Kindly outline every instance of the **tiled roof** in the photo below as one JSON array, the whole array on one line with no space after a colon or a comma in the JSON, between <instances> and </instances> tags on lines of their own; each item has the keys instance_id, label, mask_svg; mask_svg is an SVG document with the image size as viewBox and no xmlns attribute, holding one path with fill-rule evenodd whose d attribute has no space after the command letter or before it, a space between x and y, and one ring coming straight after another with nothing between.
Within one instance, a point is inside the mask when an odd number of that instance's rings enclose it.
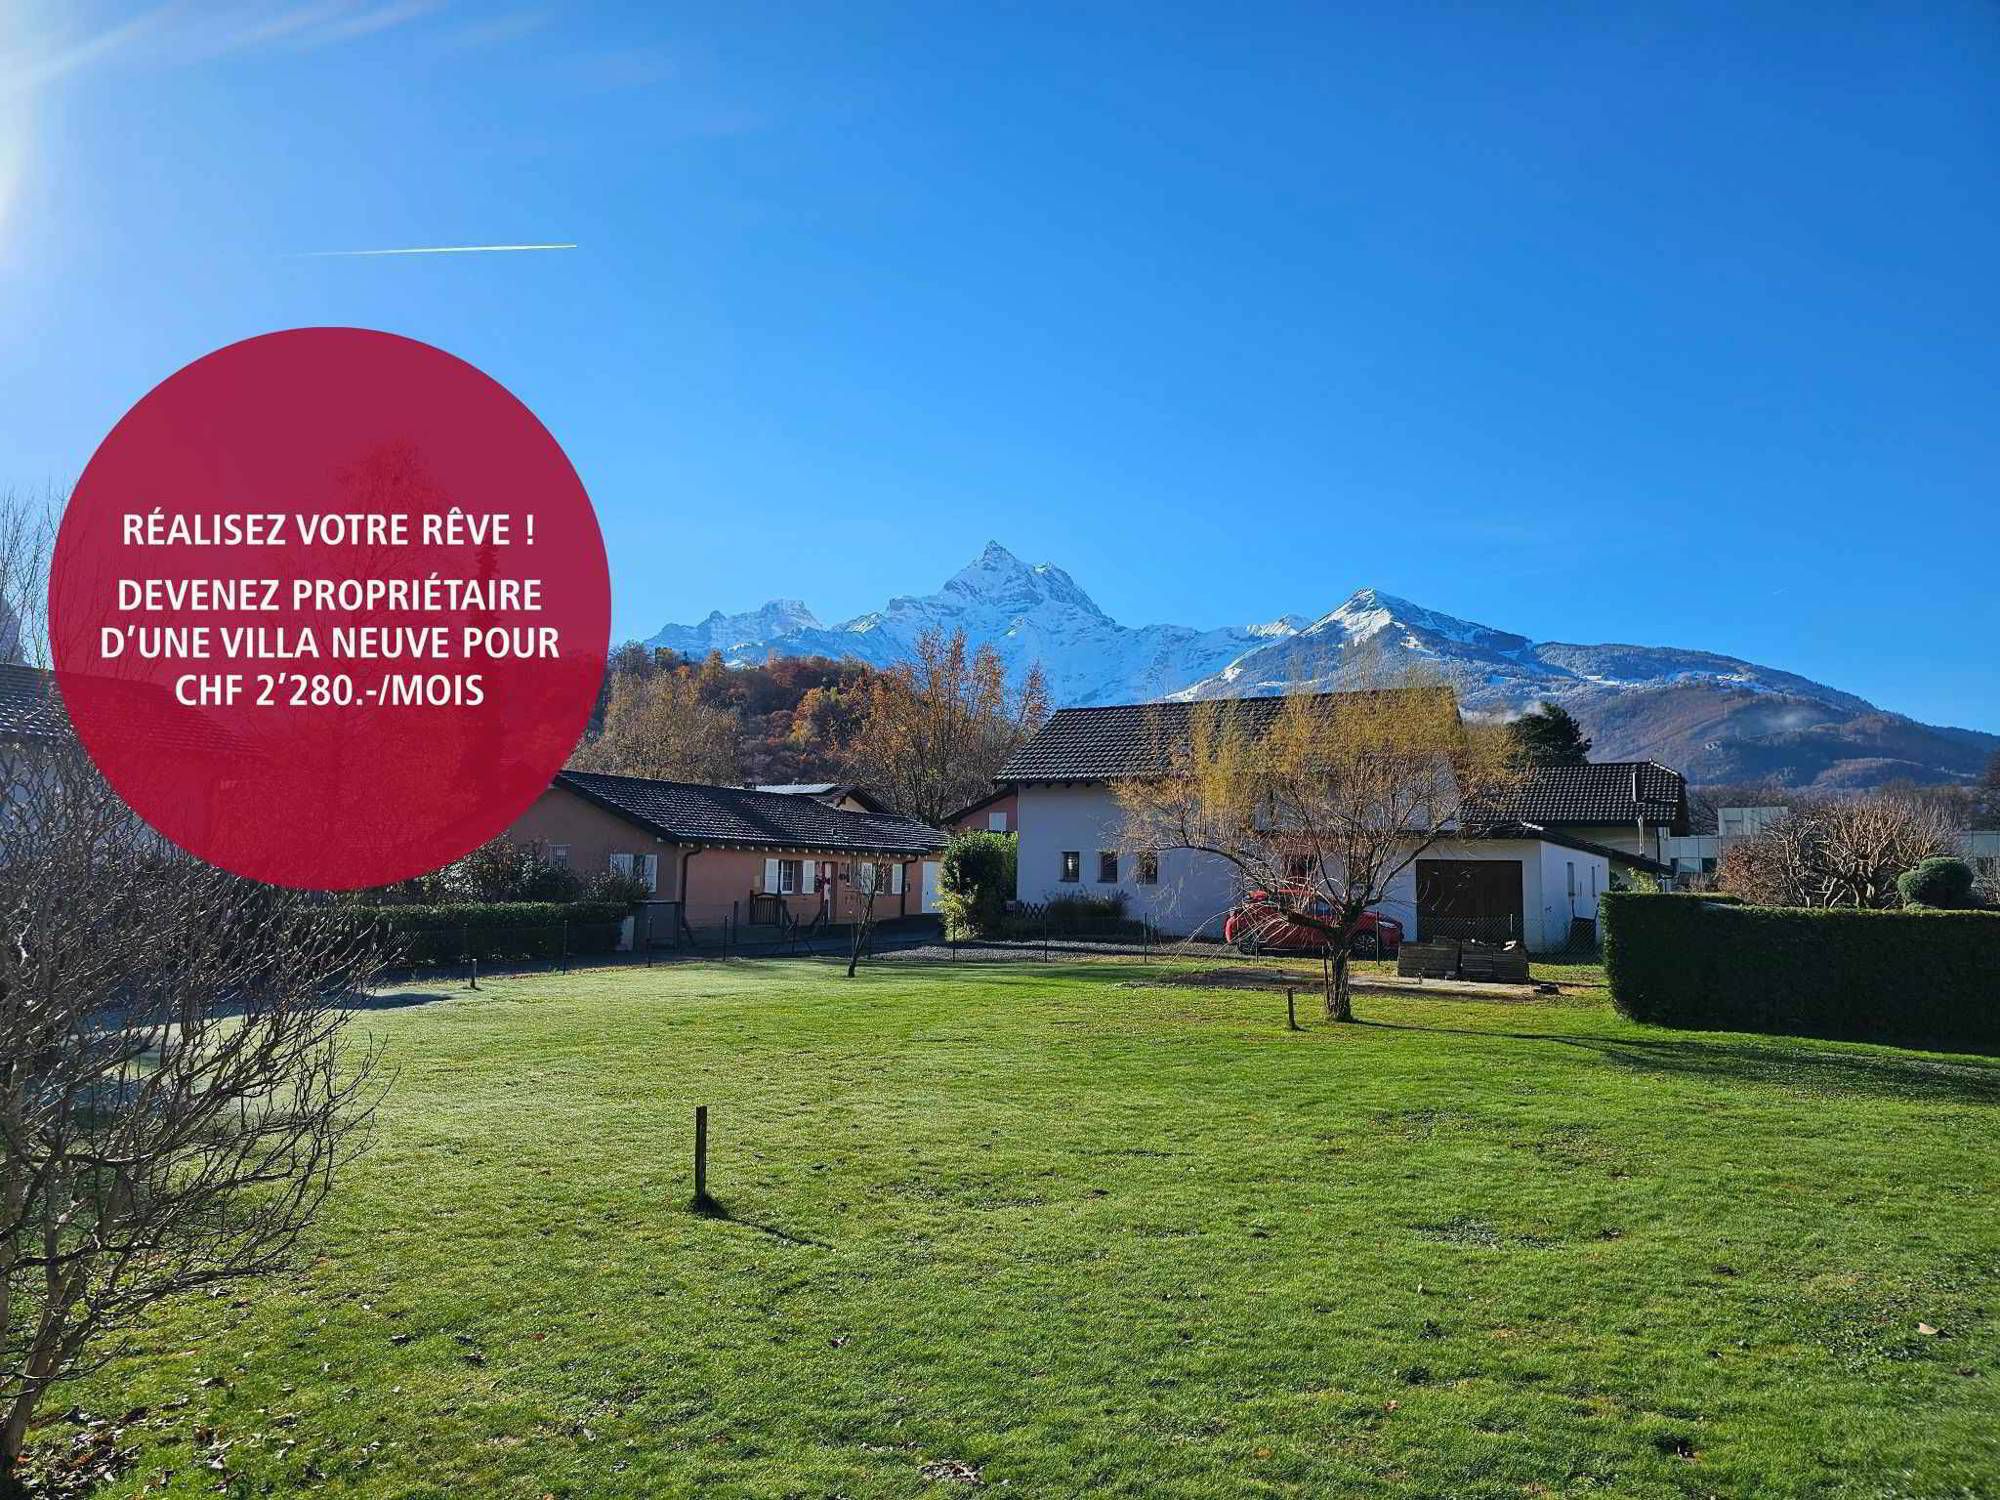
<instances>
[{"instance_id":1,"label":"tiled roof","mask_svg":"<svg viewBox=\"0 0 2000 1500\"><path fill-rule=\"evenodd\" d=\"M1160 773L1168 768L1175 747L1186 743L1194 705L1182 702L1059 709L1003 767L997 779L1004 783L1098 781ZM1536 767L1523 785L1493 809L1493 817L1545 826L1635 824L1642 812L1650 825L1666 824L1674 834L1687 832L1686 781L1670 768L1648 761ZM1276 717L1283 699L1269 697L1233 700L1254 730Z\"/></svg>"},{"instance_id":2,"label":"tiled roof","mask_svg":"<svg viewBox=\"0 0 2000 1500\"><path fill-rule=\"evenodd\" d=\"M1650 826L1668 825L1669 833L1686 834L1688 815L1685 779L1678 772L1650 761L1536 766L1523 784L1501 802L1498 815L1545 826L1634 826L1642 815Z\"/></svg>"},{"instance_id":3,"label":"tiled roof","mask_svg":"<svg viewBox=\"0 0 2000 1500\"><path fill-rule=\"evenodd\" d=\"M1169 767L1174 748L1187 742L1194 705L1185 701L1084 708L1062 708L1053 713L1028 743L1015 752L996 777L999 782L1088 781L1161 773ZM1275 716L1283 699L1268 697L1232 700L1258 729Z\"/></svg>"},{"instance_id":4,"label":"tiled roof","mask_svg":"<svg viewBox=\"0 0 2000 1500\"><path fill-rule=\"evenodd\" d=\"M867 811L884 813L892 811L863 787L849 783L791 783L751 785L746 790L776 794L809 797L836 806L847 800L857 802Z\"/></svg>"},{"instance_id":5,"label":"tiled roof","mask_svg":"<svg viewBox=\"0 0 2000 1500\"><path fill-rule=\"evenodd\" d=\"M852 812L833 807L811 796L568 770L558 773L555 783L673 842L858 853L920 855L943 848L946 835L916 820L890 814Z\"/></svg>"},{"instance_id":6,"label":"tiled roof","mask_svg":"<svg viewBox=\"0 0 2000 1500\"><path fill-rule=\"evenodd\" d=\"M0 742L67 740L71 731L51 673L19 663L0 663Z\"/></svg>"}]
</instances>

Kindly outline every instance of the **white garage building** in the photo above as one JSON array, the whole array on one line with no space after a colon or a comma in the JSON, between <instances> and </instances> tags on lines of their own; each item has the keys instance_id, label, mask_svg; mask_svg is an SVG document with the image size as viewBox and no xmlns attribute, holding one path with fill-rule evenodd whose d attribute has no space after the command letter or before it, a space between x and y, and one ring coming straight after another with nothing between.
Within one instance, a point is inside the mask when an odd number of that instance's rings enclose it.
<instances>
[{"instance_id":1,"label":"white garage building","mask_svg":"<svg viewBox=\"0 0 2000 1500\"><path fill-rule=\"evenodd\" d=\"M1595 922L1597 898L1610 887L1613 868L1667 871L1649 852L1662 832L1686 831L1686 787L1677 772L1646 762L1553 767L1539 771L1491 821L1456 838L1435 842L1398 878L1379 910L1402 921L1406 934L1523 938L1532 950L1567 947L1577 922ZM1240 896L1235 868L1217 857L1177 849L1152 854L1130 847L1114 788L1117 780L1164 771L1173 745L1186 743L1191 704L1161 703L1058 710L1002 770L1000 780L1018 794L1019 848L1017 898L1035 904L1065 895L1125 893L1131 915L1149 918L1164 934L1220 937L1223 918ZM1251 712L1275 713L1279 699L1244 700Z\"/></svg>"}]
</instances>

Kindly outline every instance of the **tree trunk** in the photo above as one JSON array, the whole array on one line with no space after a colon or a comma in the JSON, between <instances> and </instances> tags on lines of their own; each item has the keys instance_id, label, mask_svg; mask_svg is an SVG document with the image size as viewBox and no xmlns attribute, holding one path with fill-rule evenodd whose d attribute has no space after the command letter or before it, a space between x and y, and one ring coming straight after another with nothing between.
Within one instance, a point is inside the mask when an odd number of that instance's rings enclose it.
<instances>
[{"instance_id":1,"label":"tree trunk","mask_svg":"<svg viewBox=\"0 0 2000 1500\"><path fill-rule=\"evenodd\" d=\"M1330 956L1326 989L1326 1019L1335 1022L1352 1022L1354 1018L1351 1007L1349 942L1344 939L1339 942Z\"/></svg>"},{"instance_id":2,"label":"tree trunk","mask_svg":"<svg viewBox=\"0 0 2000 1500\"><path fill-rule=\"evenodd\" d=\"M11 1408L5 1412L5 1421L0 1426L0 1500L27 1500L31 1493L20 1476L19 1462L33 1405L25 1396L17 1396Z\"/></svg>"}]
</instances>

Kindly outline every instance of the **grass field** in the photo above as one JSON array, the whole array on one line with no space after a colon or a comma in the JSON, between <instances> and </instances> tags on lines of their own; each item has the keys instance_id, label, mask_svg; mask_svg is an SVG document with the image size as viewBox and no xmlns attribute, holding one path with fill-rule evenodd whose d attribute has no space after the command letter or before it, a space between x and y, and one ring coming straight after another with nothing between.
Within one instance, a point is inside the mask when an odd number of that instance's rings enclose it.
<instances>
[{"instance_id":1,"label":"grass field","mask_svg":"<svg viewBox=\"0 0 2000 1500\"><path fill-rule=\"evenodd\" d=\"M829 964L704 965L506 980L408 995L361 1018L399 1071L372 1153L348 1175L315 1238L318 1260L292 1282L178 1308L149 1328L139 1353L68 1393L94 1413L146 1406L137 1465L106 1493L428 1496L922 1496L987 1489L1032 1496L1974 1496L2000 1493L1996 1062L1882 1049L1652 1030L1621 1022L1594 993L1513 1005L1360 996L1361 1025L1289 1032L1271 995L1158 987L1142 966L877 966L848 982ZM712 1185L729 1218L687 1211L690 1105L713 1106Z\"/></svg>"}]
</instances>

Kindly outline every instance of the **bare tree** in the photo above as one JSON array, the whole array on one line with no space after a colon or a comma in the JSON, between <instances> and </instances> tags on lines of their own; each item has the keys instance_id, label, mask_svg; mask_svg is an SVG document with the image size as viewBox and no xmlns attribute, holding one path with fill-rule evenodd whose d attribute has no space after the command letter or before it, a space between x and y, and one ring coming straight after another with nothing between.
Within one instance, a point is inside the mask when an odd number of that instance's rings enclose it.
<instances>
[{"instance_id":1,"label":"bare tree","mask_svg":"<svg viewBox=\"0 0 2000 1500\"><path fill-rule=\"evenodd\" d=\"M11 488L0 493L0 662L17 662L42 667L49 666L47 626L48 572L58 526L68 498L66 491L52 488L35 497Z\"/></svg>"},{"instance_id":2,"label":"bare tree","mask_svg":"<svg viewBox=\"0 0 2000 1500\"><path fill-rule=\"evenodd\" d=\"M1039 666L1031 668L1019 692L1010 691L1003 661L990 645L971 651L962 629L949 636L938 630L925 631L916 642L914 659L879 674L871 681L866 710L844 757L854 777L879 791L901 812L933 825L988 791L999 768L1048 713L1047 691Z\"/></svg>"},{"instance_id":3,"label":"bare tree","mask_svg":"<svg viewBox=\"0 0 2000 1500\"><path fill-rule=\"evenodd\" d=\"M1944 805L1932 798L1875 793L1854 797L1822 799L1796 805L1757 834L1728 846L1719 862L1718 883L1723 890L1762 905L1883 908L1897 905L1896 878L1923 859L1958 853L1955 821Z\"/></svg>"},{"instance_id":4,"label":"bare tree","mask_svg":"<svg viewBox=\"0 0 2000 1500\"><path fill-rule=\"evenodd\" d=\"M1328 1019L1351 1021L1349 953L1364 914L1387 898L1391 886L1427 850L1500 801L1522 775L1505 726L1463 721L1449 687L1424 675L1403 674L1376 690L1195 704L1188 711L1186 735L1172 734L1158 747L1165 772L1118 783L1126 846L1139 851L1189 850L1219 858L1235 868L1245 888L1285 894L1288 920L1325 934L1330 956L1326 1001Z\"/></svg>"},{"instance_id":5,"label":"bare tree","mask_svg":"<svg viewBox=\"0 0 2000 1500\"><path fill-rule=\"evenodd\" d=\"M164 1299L282 1268L325 1199L337 1168L359 1148L374 1092L372 1053L343 1048L345 989L367 982L373 967L369 943L311 897L231 877L165 846L121 804L74 744L46 742L0 750L0 1496L24 1495L18 1465L31 1418L54 1386L115 1358L146 1311Z\"/></svg>"},{"instance_id":6,"label":"bare tree","mask_svg":"<svg viewBox=\"0 0 2000 1500\"><path fill-rule=\"evenodd\" d=\"M877 900L887 889L891 880L892 865L867 861L855 861L852 865L854 890L857 898L856 913L851 932L846 977L854 978L862 955L866 952L875 926Z\"/></svg>"}]
</instances>

